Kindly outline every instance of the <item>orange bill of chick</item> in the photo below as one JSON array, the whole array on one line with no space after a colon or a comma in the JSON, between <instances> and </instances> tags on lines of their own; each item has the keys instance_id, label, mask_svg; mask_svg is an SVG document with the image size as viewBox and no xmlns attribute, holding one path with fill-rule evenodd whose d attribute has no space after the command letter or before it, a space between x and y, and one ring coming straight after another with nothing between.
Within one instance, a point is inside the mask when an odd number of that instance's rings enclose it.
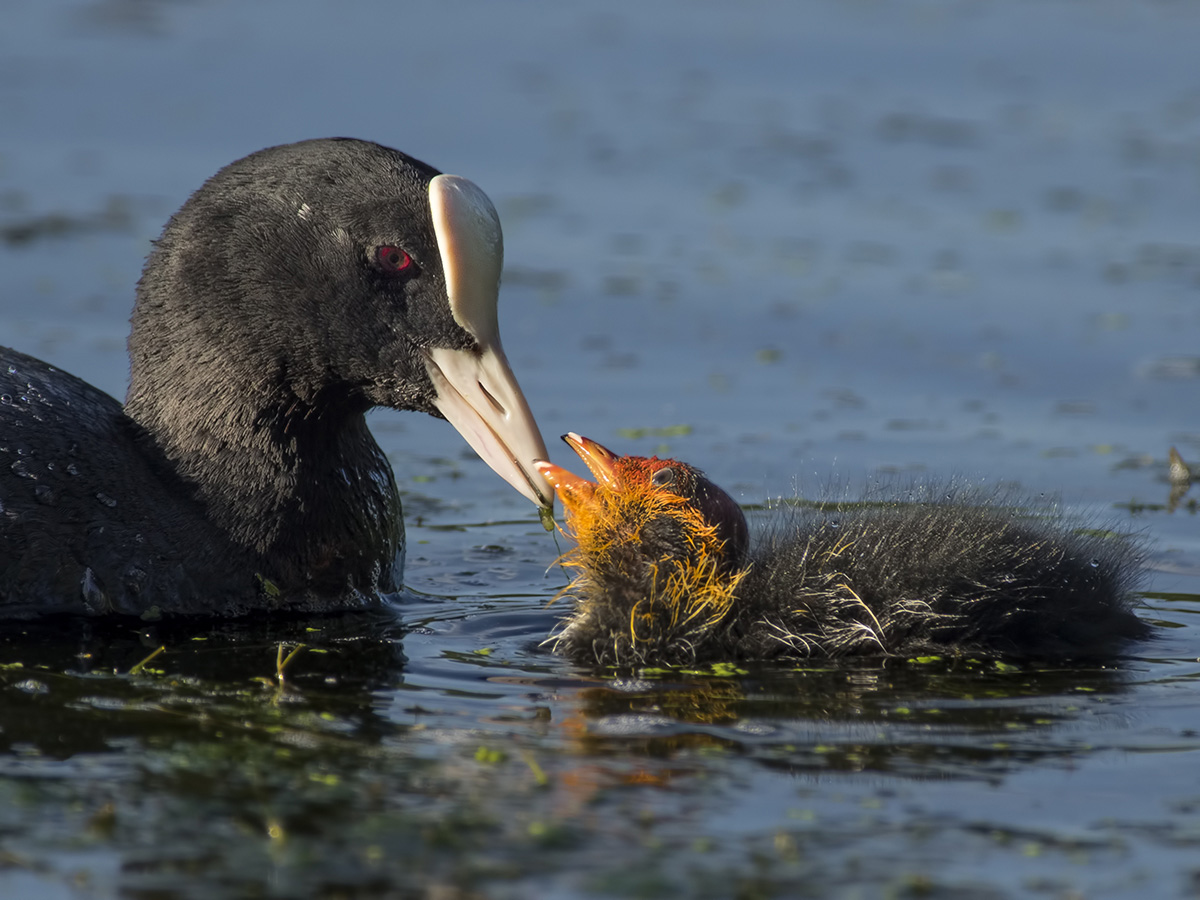
<instances>
[{"instance_id":1,"label":"orange bill of chick","mask_svg":"<svg viewBox=\"0 0 1200 900\"><path fill-rule=\"evenodd\" d=\"M618 455L597 442L571 432L562 438L584 461L596 481L591 482L545 460L534 464L562 501L566 517L564 533L577 543L560 561L576 575L564 593L574 597L577 612L554 640L571 655L604 659L616 664L645 664L662 658L668 647L693 646L724 621L733 607L748 543L748 529L739 505L695 468L675 460ZM586 637L587 647L575 645Z\"/></svg>"}]
</instances>

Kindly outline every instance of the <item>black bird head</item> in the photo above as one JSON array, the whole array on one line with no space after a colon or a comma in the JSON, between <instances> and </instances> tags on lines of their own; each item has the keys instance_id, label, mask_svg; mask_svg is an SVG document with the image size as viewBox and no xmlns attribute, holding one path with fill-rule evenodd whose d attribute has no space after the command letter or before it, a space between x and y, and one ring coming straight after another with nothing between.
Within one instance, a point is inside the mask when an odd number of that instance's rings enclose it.
<instances>
[{"instance_id":1,"label":"black bird head","mask_svg":"<svg viewBox=\"0 0 1200 900\"><path fill-rule=\"evenodd\" d=\"M130 339L132 371L127 407L130 415L177 445L220 443L221 415L270 418L270 427L293 431L311 424L327 427L375 406L424 411L446 418L502 477L537 504L550 505L553 493L532 465L546 450L501 346L496 308L503 253L500 224L487 195L466 179L442 174L414 158L371 142L330 138L275 147L245 157L216 173L173 217L152 252L140 283Z\"/></svg>"}]
</instances>

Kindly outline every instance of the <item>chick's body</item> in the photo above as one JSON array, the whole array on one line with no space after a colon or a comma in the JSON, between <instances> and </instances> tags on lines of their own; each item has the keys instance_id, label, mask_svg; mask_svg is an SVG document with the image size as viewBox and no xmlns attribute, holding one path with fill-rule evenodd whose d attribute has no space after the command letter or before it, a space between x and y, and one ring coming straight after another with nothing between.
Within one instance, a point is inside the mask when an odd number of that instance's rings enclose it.
<instances>
[{"instance_id":1,"label":"chick's body","mask_svg":"<svg viewBox=\"0 0 1200 900\"><path fill-rule=\"evenodd\" d=\"M902 655L960 653L1047 658L1109 656L1149 630L1130 610L1141 569L1136 546L1114 535L1072 532L1060 522L1033 518L1020 509L956 491L915 502L848 504L829 510L782 510L751 547L745 518L735 502L694 467L677 461L618 456L584 437L566 436L597 477L593 484L547 463L538 465L564 502L568 530L578 545L563 558L576 577L566 591L575 606L556 639L558 649L579 662L619 665L672 665L755 659L800 659L863 654Z\"/></svg>"}]
</instances>

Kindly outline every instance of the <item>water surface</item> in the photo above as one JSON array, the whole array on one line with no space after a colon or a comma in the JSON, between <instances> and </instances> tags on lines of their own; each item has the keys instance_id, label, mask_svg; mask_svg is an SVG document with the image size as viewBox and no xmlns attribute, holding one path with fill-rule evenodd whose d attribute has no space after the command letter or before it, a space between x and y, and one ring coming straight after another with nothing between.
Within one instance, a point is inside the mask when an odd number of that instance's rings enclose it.
<instances>
[{"instance_id":1,"label":"water surface","mask_svg":"<svg viewBox=\"0 0 1200 900\"><path fill-rule=\"evenodd\" d=\"M13 897L402 896L1193 896L1200 879L1200 704L1200 529L1195 496L1168 507L1167 448L1200 463L1200 68L1200 13L1182 3L667 3L291 2L62 2L6 5L0 41L0 339L123 395L128 307L148 242L191 190L226 162L266 145L335 133L374 139L476 180L498 204L508 242L501 315L507 349L546 436L577 430L624 452L679 454L754 508L771 498L853 493L878 480L953 477L1006 486L1146 537L1151 568L1142 614L1163 624L1160 638L1108 668L896 661L619 675L570 667L540 643L556 623L560 544L443 422L388 412L371 420L406 492L410 594L394 620L319 620L280 627L6 628L0 642L0 893ZM278 642L305 648L277 676Z\"/></svg>"}]
</instances>

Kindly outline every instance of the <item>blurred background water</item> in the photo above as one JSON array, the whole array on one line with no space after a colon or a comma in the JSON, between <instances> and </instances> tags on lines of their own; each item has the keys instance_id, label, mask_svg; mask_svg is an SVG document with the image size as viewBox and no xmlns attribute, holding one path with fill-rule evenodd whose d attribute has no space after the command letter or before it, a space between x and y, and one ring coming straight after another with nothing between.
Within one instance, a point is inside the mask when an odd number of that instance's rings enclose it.
<instances>
[{"instance_id":1,"label":"blurred background water","mask_svg":"<svg viewBox=\"0 0 1200 900\"><path fill-rule=\"evenodd\" d=\"M507 238L501 321L508 353L547 438L574 429L624 452L669 452L697 464L752 508L772 497L852 493L878 479L956 477L1020 488L1148 538L1147 617L1165 622L1161 638L1115 669L1059 670L898 663L613 680L567 666L538 644L555 622L559 547L524 501L482 466L443 422L391 412L371 417L407 497L410 596L397 623L317 623L285 633L4 634L0 676L0 892L12 896L664 896L929 895L1190 896L1200 883L1200 708L1191 692L1199 669L1200 521L1194 496L1168 504L1167 448L1200 463L1200 11L1185 2L665 2L649 4L222 0L7 1L0 4L0 339L123 396L131 293L150 241L191 190L227 162L266 145L331 134L374 139L478 182L498 205ZM304 640L288 691L275 680L275 640ZM142 675L128 670L161 642L169 649Z\"/></svg>"}]
</instances>

